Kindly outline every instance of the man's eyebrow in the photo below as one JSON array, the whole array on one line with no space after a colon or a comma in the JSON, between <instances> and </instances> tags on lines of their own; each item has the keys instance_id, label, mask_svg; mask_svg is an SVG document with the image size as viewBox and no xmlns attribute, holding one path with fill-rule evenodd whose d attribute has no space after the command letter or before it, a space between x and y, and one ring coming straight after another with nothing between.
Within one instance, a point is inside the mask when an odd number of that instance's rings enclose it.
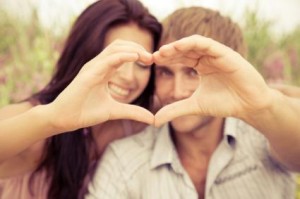
<instances>
[{"instance_id":1,"label":"man's eyebrow","mask_svg":"<svg viewBox=\"0 0 300 199\"><path fill-rule=\"evenodd\" d=\"M163 69L168 70L170 69L166 66L162 65L156 65L154 66L158 69Z\"/></svg>"}]
</instances>

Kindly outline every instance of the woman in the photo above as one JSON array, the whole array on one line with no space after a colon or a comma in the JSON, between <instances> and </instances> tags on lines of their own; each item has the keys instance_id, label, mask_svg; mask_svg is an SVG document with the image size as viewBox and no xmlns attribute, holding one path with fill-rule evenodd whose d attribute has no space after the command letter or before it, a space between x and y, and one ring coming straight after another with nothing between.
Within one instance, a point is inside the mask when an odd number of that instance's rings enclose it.
<instances>
[{"instance_id":1,"label":"woman","mask_svg":"<svg viewBox=\"0 0 300 199\"><path fill-rule=\"evenodd\" d=\"M154 80L151 54L146 51L152 51L156 49L160 35L161 27L157 20L136 0L100 0L90 6L79 16L72 29L58 62L56 71L47 86L42 90L23 102L5 107L0 112L0 198L27 198L81 198L86 190L86 183L93 171L93 166L100 157L103 150L110 141L123 137L130 133L140 130L142 126L118 119L126 118L151 123L153 118L151 113L142 108L149 109L154 88ZM124 105L129 103L141 106ZM139 128L131 129L132 125Z\"/></svg>"}]
</instances>

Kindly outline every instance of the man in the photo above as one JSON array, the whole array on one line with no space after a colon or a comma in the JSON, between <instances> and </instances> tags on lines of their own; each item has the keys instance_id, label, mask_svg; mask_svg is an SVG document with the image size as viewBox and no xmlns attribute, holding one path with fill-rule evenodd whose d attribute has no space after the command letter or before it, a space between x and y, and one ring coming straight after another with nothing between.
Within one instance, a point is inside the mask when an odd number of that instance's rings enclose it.
<instances>
[{"instance_id":1,"label":"man","mask_svg":"<svg viewBox=\"0 0 300 199\"><path fill-rule=\"evenodd\" d=\"M156 130L150 127L140 134L115 142L108 148L100 164L93 181L89 187L90 194L86 198L160 198L169 199L183 198L194 199L198 198L227 199L294 198L294 190L295 184L292 174L286 169L295 170L300 170L299 146L300 138L297 121L298 110L293 108L299 105L299 100L286 97L266 85L263 79L253 67L238 54L245 55L242 33L238 26L228 18L222 16L217 12L199 7L178 9L166 19L163 24L164 30L161 43L166 44L153 54L156 65L156 95L164 107L154 116L157 127L169 121L171 122ZM259 131L248 125L244 122L254 125ZM284 109L279 104L285 104ZM217 41L206 38L209 37Z\"/></svg>"}]
</instances>

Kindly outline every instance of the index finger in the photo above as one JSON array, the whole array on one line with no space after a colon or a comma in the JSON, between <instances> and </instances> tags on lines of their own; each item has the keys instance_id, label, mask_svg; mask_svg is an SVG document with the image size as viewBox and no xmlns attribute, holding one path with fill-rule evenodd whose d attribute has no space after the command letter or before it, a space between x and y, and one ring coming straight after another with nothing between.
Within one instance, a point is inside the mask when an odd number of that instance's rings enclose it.
<instances>
[{"instance_id":1,"label":"index finger","mask_svg":"<svg viewBox=\"0 0 300 199\"><path fill-rule=\"evenodd\" d=\"M161 125L178 117L188 115L192 115L199 114L197 111L197 105L193 99L191 98L186 98L188 99L181 100L165 106L158 111L155 115L155 120L154 125L157 127L161 126Z\"/></svg>"},{"instance_id":2,"label":"index finger","mask_svg":"<svg viewBox=\"0 0 300 199\"><path fill-rule=\"evenodd\" d=\"M194 35L192 36L186 37L179 40L166 45L164 48L173 49L175 50L171 51L172 52L183 52L192 51L206 55L216 57L226 56L225 55L233 50L226 46L210 38L205 37L200 35Z\"/></svg>"}]
</instances>

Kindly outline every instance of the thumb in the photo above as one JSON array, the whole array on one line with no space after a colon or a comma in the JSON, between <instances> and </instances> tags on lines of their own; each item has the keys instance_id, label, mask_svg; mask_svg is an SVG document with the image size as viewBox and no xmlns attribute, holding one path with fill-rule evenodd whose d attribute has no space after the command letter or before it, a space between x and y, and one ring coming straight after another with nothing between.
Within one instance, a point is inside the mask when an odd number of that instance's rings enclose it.
<instances>
[{"instance_id":1,"label":"thumb","mask_svg":"<svg viewBox=\"0 0 300 199\"><path fill-rule=\"evenodd\" d=\"M158 127L167 122L172 120L177 117L187 115L196 114L197 107L193 99L191 98L186 98L188 99L181 100L168 105L167 105L161 109L155 114L155 119L154 124L157 128Z\"/></svg>"},{"instance_id":2,"label":"thumb","mask_svg":"<svg viewBox=\"0 0 300 199\"><path fill-rule=\"evenodd\" d=\"M138 105L125 104L117 102L116 102L112 111L111 110L110 118L111 120L118 119L129 119L137 121L146 123L152 125L154 124L154 116L151 112L144 108L137 106Z\"/></svg>"}]
</instances>

